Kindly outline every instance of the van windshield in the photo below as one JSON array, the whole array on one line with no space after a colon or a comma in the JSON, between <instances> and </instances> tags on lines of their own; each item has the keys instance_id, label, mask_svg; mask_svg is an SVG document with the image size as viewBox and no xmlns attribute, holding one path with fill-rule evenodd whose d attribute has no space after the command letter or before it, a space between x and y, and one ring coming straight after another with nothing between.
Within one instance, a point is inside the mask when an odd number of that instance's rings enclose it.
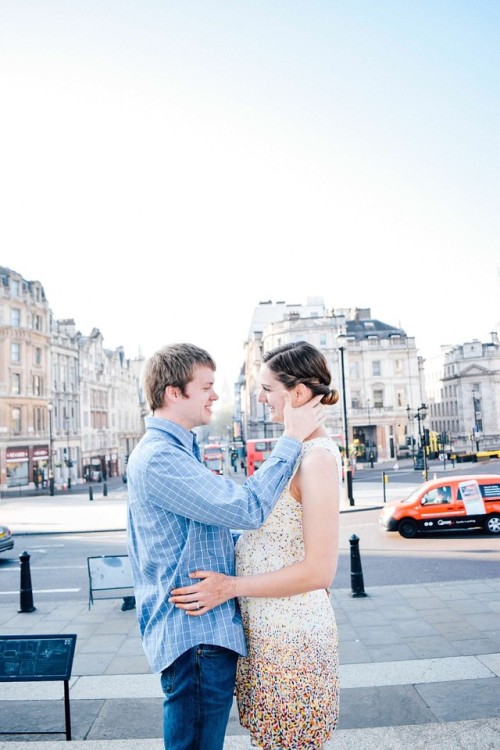
<instances>
[{"instance_id":1,"label":"van windshield","mask_svg":"<svg viewBox=\"0 0 500 750\"><path fill-rule=\"evenodd\" d=\"M408 497L401 501L401 504L408 504L412 503L418 499L421 494L421 488L418 488L413 491L412 492Z\"/></svg>"}]
</instances>

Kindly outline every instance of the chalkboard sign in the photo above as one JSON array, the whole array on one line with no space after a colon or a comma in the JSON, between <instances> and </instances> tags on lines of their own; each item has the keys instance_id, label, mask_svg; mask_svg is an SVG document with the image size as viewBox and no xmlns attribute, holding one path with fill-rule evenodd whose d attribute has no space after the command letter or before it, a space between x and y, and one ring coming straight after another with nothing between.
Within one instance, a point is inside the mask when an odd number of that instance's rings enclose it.
<instances>
[{"instance_id":1,"label":"chalkboard sign","mask_svg":"<svg viewBox=\"0 0 500 750\"><path fill-rule=\"evenodd\" d=\"M65 681L70 680L76 642L76 634L68 635L22 635L0 636L0 682L29 681L41 681L58 680Z\"/></svg>"}]
</instances>

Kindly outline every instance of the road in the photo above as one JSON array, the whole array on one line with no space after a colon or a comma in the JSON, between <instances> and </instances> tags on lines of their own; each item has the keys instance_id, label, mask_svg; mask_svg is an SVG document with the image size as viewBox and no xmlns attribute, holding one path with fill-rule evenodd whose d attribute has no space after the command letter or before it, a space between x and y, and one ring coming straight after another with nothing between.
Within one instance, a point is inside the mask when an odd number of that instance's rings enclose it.
<instances>
[{"instance_id":1,"label":"road","mask_svg":"<svg viewBox=\"0 0 500 750\"><path fill-rule=\"evenodd\" d=\"M338 571L334 583L339 588L351 587L350 538L354 535L359 538L359 548L365 587L373 586L432 582L497 577L500 559L500 547L498 539L478 530L420 535L413 539L405 539L396 532L385 532L378 527L379 510L366 511L341 514L340 547Z\"/></svg>"},{"instance_id":2,"label":"road","mask_svg":"<svg viewBox=\"0 0 500 750\"><path fill-rule=\"evenodd\" d=\"M339 548L339 563L334 585L339 588L351 588L351 536L358 536L365 591L371 586L380 586L497 577L500 558L499 539L477 530L420 535L413 539L404 539L399 534L381 531L378 523L379 509L362 510L355 507L348 512L341 512ZM126 554L125 532L50 534L17 537L14 551L0 555L0 606L19 602L20 576L19 556L25 549L31 555L30 564L33 592L36 600L61 599L88 600L88 580L87 557L97 555ZM353 496L368 482L380 481L380 495L382 504L383 492L382 469L357 470L353 485ZM388 466L385 470L389 481L415 485L415 473L409 464L396 470ZM479 465L463 465L447 470L446 474L500 473L500 461L486 467ZM431 477L436 473L440 476L439 466L431 466ZM123 484L116 482L116 489L123 489ZM233 477L243 482L243 475Z\"/></svg>"},{"instance_id":3,"label":"road","mask_svg":"<svg viewBox=\"0 0 500 750\"><path fill-rule=\"evenodd\" d=\"M397 533L388 533L380 530L378 524L378 510L366 510L341 514L339 565L334 585L339 588L351 588L351 536L358 536L365 591L373 586L497 577L500 554L498 539L479 531L472 531L420 536L414 539L404 539ZM88 600L88 581L87 556L126 554L125 532L103 532L98 533L59 534L19 537L15 549L0 558L0 606L19 602L20 574L19 556L25 549L30 555L30 568L35 601L67 599Z\"/></svg>"}]
</instances>

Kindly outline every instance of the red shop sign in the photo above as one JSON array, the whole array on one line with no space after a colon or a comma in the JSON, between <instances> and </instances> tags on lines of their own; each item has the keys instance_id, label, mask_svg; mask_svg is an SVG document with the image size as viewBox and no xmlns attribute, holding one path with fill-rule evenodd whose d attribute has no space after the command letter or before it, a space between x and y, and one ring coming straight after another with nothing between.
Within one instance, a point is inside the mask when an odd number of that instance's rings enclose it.
<instances>
[{"instance_id":1,"label":"red shop sign","mask_svg":"<svg viewBox=\"0 0 500 750\"><path fill-rule=\"evenodd\" d=\"M47 446L44 446L40 447L34 447L33 450L33 458L34 460L43 459L48 459L49 455L49 451Z\"/></svg>"},{"instance_id":2,"label":"red shop sign","mask_svg":"<svg viewBox=\"0 0 500 750\"><path fill-rule=\"evenodd\" d=\"M6 448L6 461L28 461L29 456L28 455L28 448Z\"/></svg>"}]
</instances>

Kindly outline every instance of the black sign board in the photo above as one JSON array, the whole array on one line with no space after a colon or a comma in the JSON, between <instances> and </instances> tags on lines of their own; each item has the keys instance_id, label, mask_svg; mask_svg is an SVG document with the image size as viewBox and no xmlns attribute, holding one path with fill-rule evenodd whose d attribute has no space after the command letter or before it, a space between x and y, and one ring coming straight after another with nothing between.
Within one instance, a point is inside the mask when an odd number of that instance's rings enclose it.
<instances>
[{"instance_id":1,"label":"black sign board","mask_svg":"<svg viewBox=\"0 0 500 750\"><path fill-rule=\"evenodd\" d=\"M0 682L58 680L65 681L70 680L77 635L72 635L20 635L0 636Z\"/></svg>"}]
</instances>

